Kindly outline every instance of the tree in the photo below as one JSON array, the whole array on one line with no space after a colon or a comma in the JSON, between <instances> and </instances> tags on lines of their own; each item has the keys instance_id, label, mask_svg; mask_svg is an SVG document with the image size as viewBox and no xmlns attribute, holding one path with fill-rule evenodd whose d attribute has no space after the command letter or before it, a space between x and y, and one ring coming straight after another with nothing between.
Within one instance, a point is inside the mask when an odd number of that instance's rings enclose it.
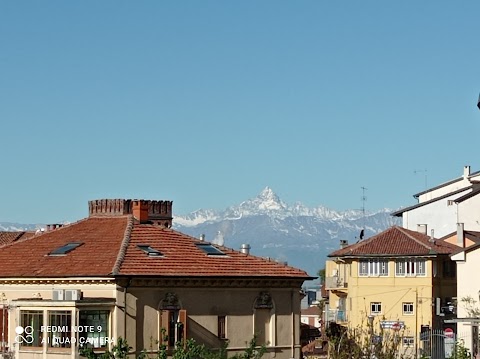
<instances>
[{"instance_id":1,"label":"tree","mask_svg":"<svg viewBox=\"0 0 480 359\"><path fill-rule=\"evenodd\" d=\"M320 279L320 280L322 284L325 283L325 275L326 271L324 267L323 269L320 269L317 274Z\"/></svg>"}]
</instances>

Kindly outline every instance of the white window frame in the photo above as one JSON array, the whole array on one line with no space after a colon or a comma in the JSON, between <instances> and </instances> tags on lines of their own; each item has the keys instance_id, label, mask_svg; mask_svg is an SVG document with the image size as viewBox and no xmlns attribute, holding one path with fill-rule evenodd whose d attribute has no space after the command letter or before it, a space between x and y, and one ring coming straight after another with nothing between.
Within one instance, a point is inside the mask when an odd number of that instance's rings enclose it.
<instances>
[{"instance_id":1,"label":"white window frame","mask_svg":"<svg viewBox=\"0 0 480 359\"><path fill-rule=\"evenodd\" d=\"M395 262L395 276L398 277L416 277L414 276L425 277L426 275L426 267L427 263L425 259L406 258L402 259L397 259Z\"/></svg>"},{"instance_id":2,"label":"white window frame","mask_svg":"<svg viewBox=\"0 0 480 359\"><path fill-rule=\"evenodd\" d=\"M389 261L385 259L364 259L359 261L359 273L358 271L360 277L385 277L389 275Z\"/></svg>"},{"instance_id":3,"label":"white window frame","mask_svg":"<svg viewBox=\"0 0 480 359\"><path fill-rule=\"evenodd\" d=\"M403 315L414 315L414 303L412 302L403 302L402 305L402 311ZM411 310L409 309L411 306Z\"/></svg>"},{"instance_id":4,"label":"white window frame","mask_svg":"<svg viewBox=\"0 0 480 359\"><path fill-rule=\"evenodd\" d=\"M372 315L377 315L382 314L382 303L380 302L371 302L370 305L370 311Z\"/></svg>"},{"instance_id":5,"label":"white window frame","mask_svg":"<svg viewBox=\"0 0 480 359\"><path fill-rule=\"evenodd\" d=\"M415 342L415 338L412 336L407 336L402 338L402 343L404 347L409 347L414 346Z\"/></svg>"}]
</instances>

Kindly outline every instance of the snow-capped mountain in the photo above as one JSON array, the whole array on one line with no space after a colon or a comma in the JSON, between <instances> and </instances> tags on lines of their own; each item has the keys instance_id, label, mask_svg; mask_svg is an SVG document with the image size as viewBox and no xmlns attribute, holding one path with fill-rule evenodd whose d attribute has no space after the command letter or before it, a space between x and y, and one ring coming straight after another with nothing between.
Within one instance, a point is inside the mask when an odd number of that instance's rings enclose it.
<instances>
[{"instance_id":1,"label":"snow-capped mountain","mask_svg":"<svg viewBox=\"0 0 480 359\"><path fill-rule=\"evenodd\" d=\"M196 237L205 234L206 240L237 249L244 243L250 244L252 254L272 258L306 270L311 275L315 275L324 265L327 254L338 248L340 239L348 240L350 244L358 241L360 232L364 228L366 238L384 230L395 224L399 224L398 219L390 216L391 210L387 209L365 213L359 210L337 211L321 206L310 208L299 202L290 205L282 201L271 188L267 187L257 196L222 211L206 210L200 209L184 216L178 215L174 216L173 224L175 229Z\"/></svg>"},{"instance_id":2,"label":"snow-capped mountain","mask_svg":"<svg viewBox=\"0 0 480 359\"><path fill-rule=\"evenodd\" d=\"M354 243L359 240L360 231L365 228L365 239L399 222L395 217L390 216L391 210L387 209L364 213L359 210L336 211L322 206L310 208L299 202L290 205L282 201L271 188L266 187L259 195L223 210L200 209L186 215L174 215L173 228L198 238L203 233L207 241L235 249L239 249L243 243L251 245L251 254L271 258L305 270L313 276L324 266L326 257L329 253L338 248L340 239ZM0 222L0 231L16 231L35 230L44 226L36 224L21 224Z\"/></svg>"},{"instance_id":3,"label":"snow-capped mountain","mask_svg":"<svg viewBox=\"0 0 480 359\"><path fill-rule=\"evenodd\" d=\"M7 222L0 222L0 231L7 231L11 232L24 231L30 231L38 229L42 227L42 225L32 224L22 224Z\"/></svg>"}]
</instances>

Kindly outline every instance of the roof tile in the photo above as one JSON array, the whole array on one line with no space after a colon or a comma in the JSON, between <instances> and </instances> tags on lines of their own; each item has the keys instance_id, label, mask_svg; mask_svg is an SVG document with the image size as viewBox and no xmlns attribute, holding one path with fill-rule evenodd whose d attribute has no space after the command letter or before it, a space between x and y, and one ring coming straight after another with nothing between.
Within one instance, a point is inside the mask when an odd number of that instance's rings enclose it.
<instances>
[{"instance_id":1,"label":"roof tile","mask_svg":"<svg viewBox=\"0 0 480 359\"><path fill-rule=\"evenodd\" d=\"M370 238L335 251L327 255L331 257L356 256L393 256L410 255L414 256L419 255L451 254L458 250L458 247L445 241L437 240L430 242L431 238L427 235L397 226L394 226Z\"/></svg>"}]
</instances>

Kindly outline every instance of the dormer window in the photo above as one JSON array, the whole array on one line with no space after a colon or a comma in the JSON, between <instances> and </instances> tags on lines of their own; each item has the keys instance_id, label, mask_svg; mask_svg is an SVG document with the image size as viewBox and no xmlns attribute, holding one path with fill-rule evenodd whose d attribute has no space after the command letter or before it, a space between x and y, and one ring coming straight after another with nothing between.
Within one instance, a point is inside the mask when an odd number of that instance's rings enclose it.
<instances>
[{"instance_id":1,"label":"dormer window","mask_svg":"<svg viewBox=\"0 0 480 359\"><path fill-rule=\"evenodd\" d=\"M60 256L65 255L73 250L79 246L83 244L84 243L76 242L70 242L72 243L68 243L54 250L47 255L52 256Z\"/></svg>"},{"instance_id":2,"label":"dormer window","mask_svg":"<svg viewBox=\"0 0 480 359\"><path fill-rule=\"evenodd\" d=\"M148 256L157 257L163 257L163 254L159 251L146 244L140 244L136 246L148 255Z\"/></svg>"}]
</instances>

